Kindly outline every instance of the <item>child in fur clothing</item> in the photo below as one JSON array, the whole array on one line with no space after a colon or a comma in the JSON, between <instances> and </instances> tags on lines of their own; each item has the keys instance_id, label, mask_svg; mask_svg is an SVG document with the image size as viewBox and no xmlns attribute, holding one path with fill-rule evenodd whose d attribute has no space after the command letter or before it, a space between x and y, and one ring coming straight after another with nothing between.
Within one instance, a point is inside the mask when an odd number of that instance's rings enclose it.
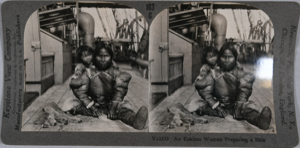
<instances>
[{"instance_id":1,"label":"child in fur clothing","mask_svg":"<svg viewBox=\"0 0 300 148\"><path fill-rule=\"evenodd\" d=\"M81 77L81 76L85 71L90 74L90 70L93 66L92 62L93 60L93 49L90 47L85 45L78 47L77 55L77 59L78 59L80 63L76 65L74 74L73 75L70 82L70 87L72 90L75 96L79 92L88 89L89 80L90 79ZM62 109L68 111L72 114L77 114L90 115L92 114L91 111L81 105L81 101L80 101L76 98L77 99L68 100L69 103L65 103L63 108L65 109ZM71 110L70 111L68 106L73 106L74 103L77 104L78 108L76 108L76 107Z\"/></svg>"},{"instance_id":2,"label":"child in fur clothing","mask_svg":"<svg viewBox=\"0 0 300 148\"><path fill-rule=\"evenodd\" d=\"M211 47L207 47L204 49L203 60L204 58L203 63L204 63L200 69L200 73L196 80L198 79L202 79L208 75L211 71L213 69L219 69L219 66L217 64L218 54L218 50L216 48L209 46Z\"/></svg>"}]
</instances>

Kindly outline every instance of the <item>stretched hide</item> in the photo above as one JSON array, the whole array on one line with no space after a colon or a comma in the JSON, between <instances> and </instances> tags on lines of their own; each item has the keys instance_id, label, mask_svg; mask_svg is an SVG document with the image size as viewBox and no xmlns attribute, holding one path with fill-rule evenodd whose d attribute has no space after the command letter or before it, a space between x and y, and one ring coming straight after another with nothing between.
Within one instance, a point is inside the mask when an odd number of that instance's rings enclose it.
<instances>
[{"instance_id":1,"label":"stretched hide","mask_svg":"<svg viewBox=\"0 0 300 148\"><path fill-rule=\"evenodd\" d=\"M57 105L56 103L52 102L50 103L48 103L43 106L41 112L42 112L38 118L34 123L35 124L41 124L43 128L47 128L50 126L54 126L58 123L62 123L66 125L66 124L71 123L81 123L82 121L81 119L64 113Z\"/></svg>"},{"instance_id":2,"label":"stretched hide","mask_svg":"<svg viewBox=\"0 0 300 148\"><path fill-rule=\"evenodd\" d=\"M71 98L67 98L62 106L61 110L64 112L69 112L75 108L73 107L76 107L82 105L82 104L79 99L78 99L74 97L69 97Z\"/></svg>"},{"instance_id":3,"label":"stretched hide","mask_svg":"<svg viewBox=\"0 0 300 148\"><path fill-rule=\"evenodd\" d=\"M172 121L171 119L171 124L170 122L169 127L173 128L175 126L173 125L182 126L183 124L184 123L188 123L189 125L193 125L197 123L204 124L204 123L208 123L207 119L204 118L193 114L188 111L181 103L178 103L174 104L168 108L167 109L168 112L172 115L174 115Z\"/></svg>"}]
</instances>

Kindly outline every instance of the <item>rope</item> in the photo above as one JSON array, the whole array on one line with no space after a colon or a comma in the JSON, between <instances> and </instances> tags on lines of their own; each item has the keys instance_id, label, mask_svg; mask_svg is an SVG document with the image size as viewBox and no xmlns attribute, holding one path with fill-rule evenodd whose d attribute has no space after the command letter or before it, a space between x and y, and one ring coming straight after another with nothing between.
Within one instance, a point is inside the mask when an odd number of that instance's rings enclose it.
<instances>
[{"instance_id":1,"label":"rope","mask_svg":"<svg viewBox=\"0 0 300 148\"><path fill-rule=\"evenodd\" d=\"M141 28L145 30L145 28L143 26L139 24L137 20L134 19L136 18L131 17L133 16L128 15L129 16L134 20L132 21L135 21ZM125 10L126 16L127 14L127 12Z\"/></svg>"}]
</instances>

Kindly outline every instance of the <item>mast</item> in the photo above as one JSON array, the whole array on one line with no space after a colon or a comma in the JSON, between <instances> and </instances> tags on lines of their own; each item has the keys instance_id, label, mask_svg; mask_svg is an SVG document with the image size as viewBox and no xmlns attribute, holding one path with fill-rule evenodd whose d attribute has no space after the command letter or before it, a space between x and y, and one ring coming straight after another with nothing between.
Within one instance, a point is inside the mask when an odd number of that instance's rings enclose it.
<instances>
[{"instance_id":1,"label":"mast","mask_svg":"<svg viewBox=\"0 0 300 148\"><path fill-rule=\"evenodd\" d=\"M118 16L116 12L117 12L116 8L113 8L112 11L114 18L116 22L116 29L114 38L117 38L120 30L120 19L119 21Z\"/></svg>"},{"instance_id":2,"label":"mast","mask_svg":"<svg viewBox=\"0 0 300 148\"><path fill-rule=\"evenodd\" d=\"M250 29L248 38L250 41L250 38L253 34L254 30L253 23L253 19L251 15L252 15L251 11L249 10L247 10L248 18L250 25Z\"/></svg>"},{"instance_id":3,"label":"mast","mask_svg":"<svg viewBox=\"0 0 300 148\"><path fill-rule=\"evenodd\" d=\"M232 10L234 18L236 24L238 35L239 33L239 38L242 39L242 38L239 27L237 21L234 10Z\"/></svg>"},{"instance_id":4,"label":"mast","mask_svg":"<svg viewBox=\"0 0 300 148\"><path fill-rule=\"evenodd\" d=\"M107 37L109 37L108 32L107 34L106 28L104 24L100 14L98 8L96 8L98 16L99 16L103 29Z\"/></svg>"},{"instance_id":5,"label":"mast","mask_svg":"<svg viewBox=\"0 0 300 148\"><path fill-rule=\"evenodd\" d=\"M139 47L139 25L137 20L136 22L136 37L137 47ZM138 13L136 10L135 13L136 19L138 19Z\"/></svg>"},{"instance_id":6,"label":"mast","mask_svg":"<svg viewBox=\"0 0 300 148\"><path fill-rule=\"evenodd\" d=\"M107 10L108 9L104 8L106 16L105 18L107 23L109 24L109 22L107 18L108 14L107 15ZM108 29L110 37L112 40L111 30L112 30L110 25L108 26L109 30Z\"/></svg>"}]
</instances>

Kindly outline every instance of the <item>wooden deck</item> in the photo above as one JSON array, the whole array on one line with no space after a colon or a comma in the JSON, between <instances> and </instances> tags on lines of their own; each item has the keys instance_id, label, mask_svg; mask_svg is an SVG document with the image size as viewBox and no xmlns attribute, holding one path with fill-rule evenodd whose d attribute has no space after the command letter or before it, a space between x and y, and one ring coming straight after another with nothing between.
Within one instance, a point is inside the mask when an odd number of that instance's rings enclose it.
<instances>
[{"instance_id":1,"label":"wooden deck","mask_svg":"<svg viewBox=\"0 0 300 148\"><path fill-rule=\"evenodd\" d=\"M274 110L273 95L272 80L264 80L256 78L254 83L253 90L252 94L249 100L253 100L258 106L261 111L264 106L269 106L272 111L272 119L270 128L267 130L262 130L252 125L246 121L238 121L233 119L231 115L225 119L223 118L207 116L203 116L208 120L208 124L196 124L193 126L184 125L180 127L176 127L172 129L168 129L168 122L161 122L169 119L169 115L167 112L166 108L172 104L179 102L184 105L187 105L189 101L195 98L200 98L193 85L185 86L182 87L177 90L171 95L166 98L156 107L150 112L149 123L149 131L154 132L194 132L217 133L215 132L222 133L276 133L275 122ZM244 65L244 71L253 72L256 68L252 65Z\"/></svg>"},{"instance_id":2,"label":"wooden deck","mask_svg":"<svg viewBox=\"0 0 300 148\"><path fill-rule=\"evenodd\" d=\"M50 128L41 128L41 126L33 123L39 115L41 111L41 106L48 102L56 102L60 108L65 100L70 97L74 97L72 91L68 88L69 79L63 85L56 85L47 90L44 94L40 96L23 112L22 125L22 131L79 131L102 132L181 132L197 132L214 133L218 132L225 133L276 133L274 111L272 81L259 79L257 78L254 83L253 90L250 100L253 100L261 110L265 106L269 106L273 113L270 129L266 130L261 130L245 121L240 121L234 120L231 115L226 119L215 117L205 116L203 117L207 118L209 123L205 124L198 124L189 127L186 125L169 129L167 124L161 125L161 121L162 121L168 118L168 114L166 108L173 103L179 102L185 105L194 98L199 98L198 94L195 90L193 85L184 86L175 91L174 93L166 98L152 110L149 112L149 125L143 130L138 131L118 120L113 121L109 119L104 115L99 118L96 118L78 115L76 115L84 121L81 123L70 123L67 125L63 125L59 124L55 126L51 126ZM128 72L133 76L131 81L130 81L128 93L125 99L131 102L135 111L143 105L148 107L148 88L149 88L147 79L142 78L141 74L127 65L120 65L120 69ZM255 70L255 66L244 65L245 71L253 72Z\"/></svg>"},{"instance_id":3,"label":"wooden deck","mask_svg":"<svg viewBox=\"0 0 300 148\"><path fill-rule=\"evenodd\" d=\"M53 86L47 90L44 94L40 96L23 112L22 125L22 131L79 131L102 132L148 132L148 126L142 130L136 130L120 121L121 120L111 120L107 119L106 115L101 116L98 120L98 118L89 117L85 116L77 115L77 117L81 118L83 122L81 123L70 123L66 125L59 124L55 126L51 126L48 128L41 128L41 125L36 125L33 123L37 118L41 112L41 106L48 102L53 102L57 103L60 108L66 99L70 97L75 97L72 92L69 88L69 80L63 83L65 84ZM135 111L137 111L139 107L143 106L148 106L148 80L141 77L140 73L129 66L125 64L119 65L120 69L129 72L132 76L132 80L130 81L129 88L127 95L124 99L130 101Z\"/></svg>"}]
</instances>

